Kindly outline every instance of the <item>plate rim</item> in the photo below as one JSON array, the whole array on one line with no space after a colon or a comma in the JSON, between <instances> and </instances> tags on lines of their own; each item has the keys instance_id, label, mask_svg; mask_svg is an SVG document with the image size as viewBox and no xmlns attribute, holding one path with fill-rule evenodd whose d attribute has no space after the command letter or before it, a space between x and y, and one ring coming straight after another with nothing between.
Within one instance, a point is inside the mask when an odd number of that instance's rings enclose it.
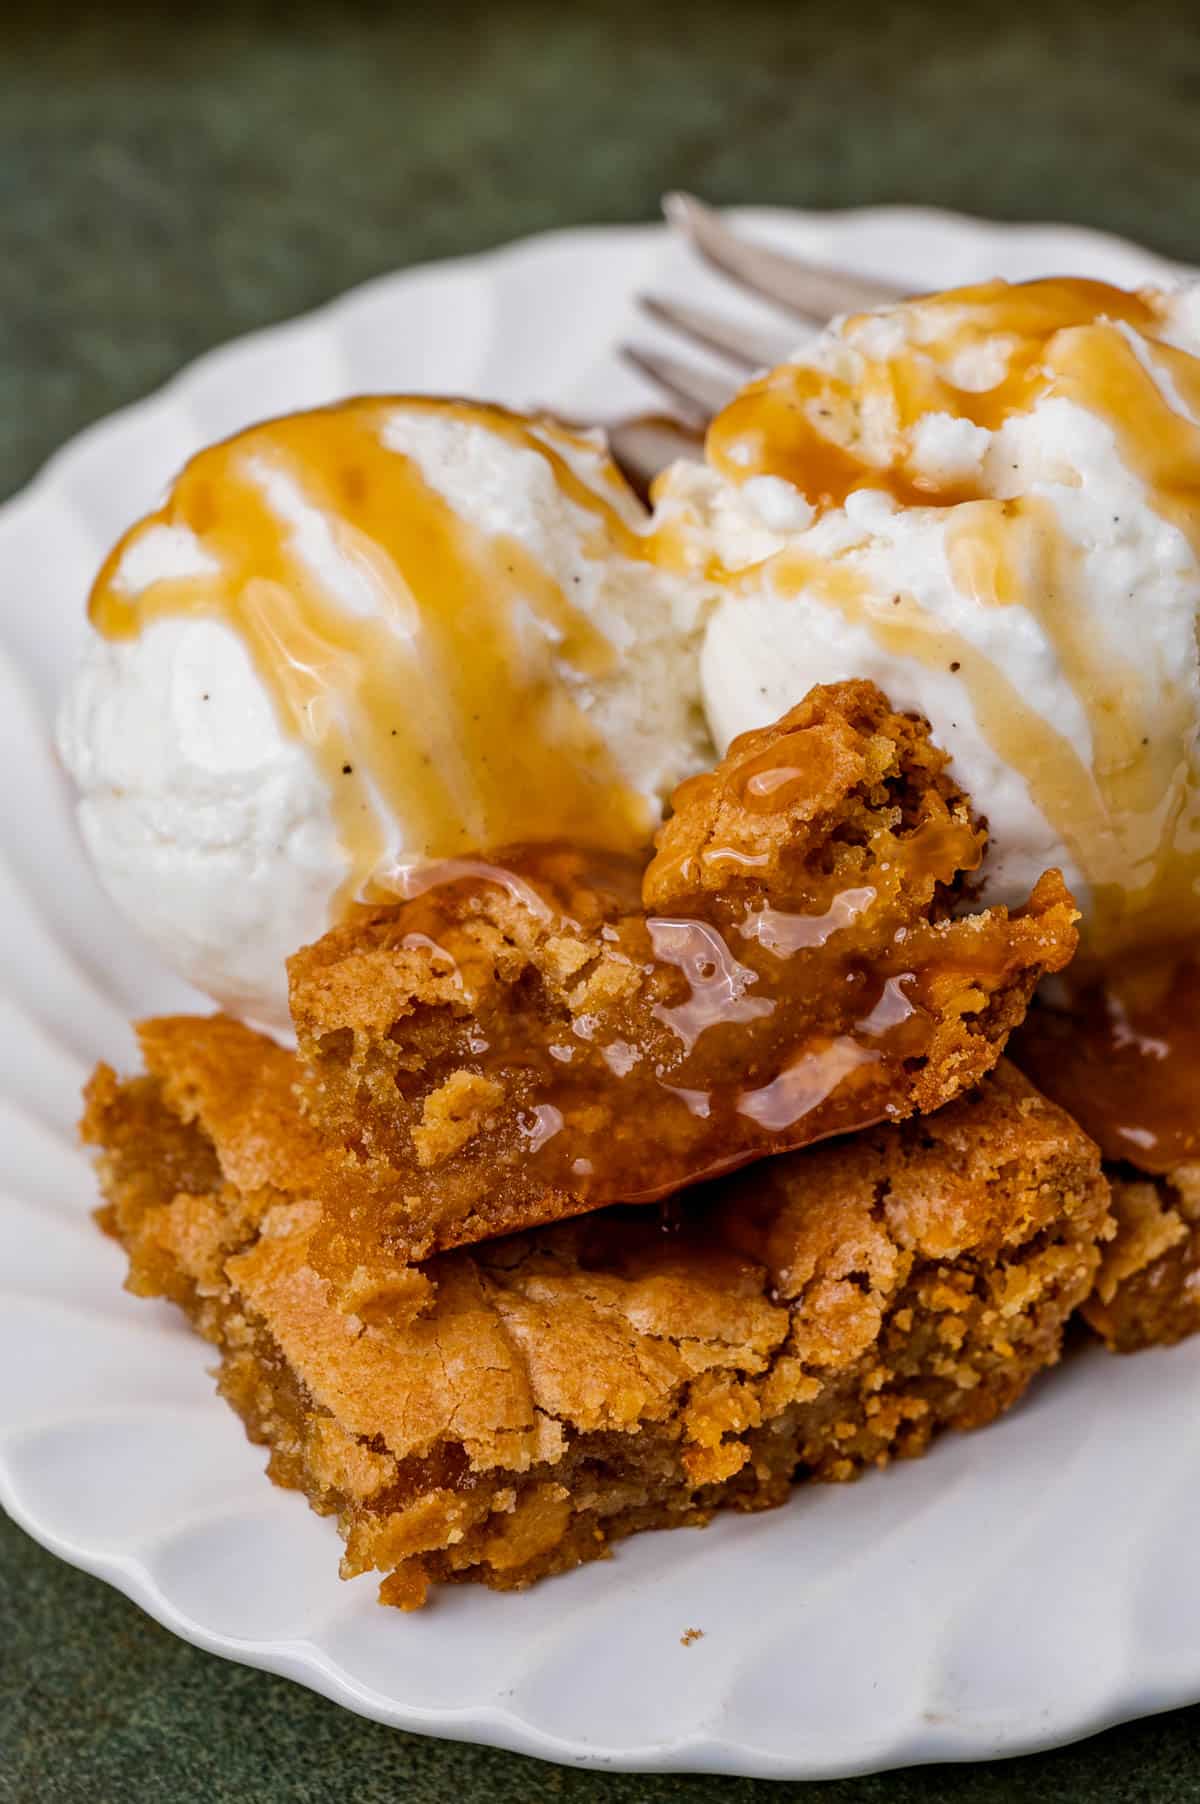
<instances>
[{"instance_id":1,"label":"plate rim","mask_svg":"<svg viewBox=\"0 0 1200 1804\"><path fill-rule=\"evenodd\" d=\"M0 1457L0 1507L37 1543L58 1558L113 1587L169 1632L211 1654L290 1679L362 1716L415 1733L488 1745L544 1760L596 1770L707 1773L788 1779L844 1777L909 1766L1013 1757L1082 1740L1109 1727L1200 1701L1200 1670L1190 1679L1158 1673L1134 1692L1123 1675L1110 1696L1081 1719L1045 1720L1013 1734L971 1726L940 1733L936 1724L908 1720L883 1752L854 1762L812 1749L799 1758L766 1752L743 1740L689 1732L660 1744L623 1749L605 1748L540 1728L501 1703L442 1708L397 1703L334 1666L325 1652L302 1636L265 1641L211 1630L177 1607L135 1555L90 1548L42 1523L22 1499L7 1461ZM44 460L27 481L0 501L0 527L69 478L73 465L106 435L186 398L187 387L234 358L335 319L368 296L390 292L431 276L483 272L551 249L608 250L620 240L667 241L671 230L657 221L554 227L484 248L378 273L307 310L260 326L208 347L147 393L85 424ZM804 224L939 228L964 236L1074 242L1137 255L1164 280L1183 279L1196 272L1117 233L1053 220L995 220L954 210L902 204L826 209L747 205L719 209L734 222L753 229Z\"/></svg>"}]
</instances>

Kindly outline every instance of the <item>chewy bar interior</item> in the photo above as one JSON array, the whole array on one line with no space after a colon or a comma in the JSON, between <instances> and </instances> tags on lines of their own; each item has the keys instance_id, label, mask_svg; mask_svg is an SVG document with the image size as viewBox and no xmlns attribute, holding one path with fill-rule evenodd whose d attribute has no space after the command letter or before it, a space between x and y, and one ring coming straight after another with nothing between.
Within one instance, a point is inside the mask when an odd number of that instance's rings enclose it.
<instances>
[{"instance_id":1,"label":"chewy bar interior","mask_svg":"<svg viewBox=\"0 0 1200 1804\"><path fill-rule=\"evenodd\" d=\"M820 687L775 725L737 739L715 771L681 785L651 863L548 847L499 853L419 873L420 892L400 903L362 911L290 960L292 1011L302 1055L301 1090L307 1116L344 1155L349 1181L342 1201L326 1210L313 1257L335 1279L352 1278L368 1241L402 1261L621 1201L648 1202L767 1154L943 1105L992 1068L1042 973L1062 968L1075 948L1074 906L1057 873L1044 875L1025 910L953 915L987 839L920 719L895 712L870 683Z\"/></svg>"},{"instance_id":2,"label":"chewy bar interior","mask_svg":"<svg viewBox=\"0 0 1200 1804\"><path fill-rule=\"evenodd\" d=\"M703 1523L719 1508L758 1509L780 1504L796 1479L850 1479L865 1467L921 1453L941 1427L976 1428L1010 1405L1058 1354L1065 1320L1090 1292L1111 1218L1096 1147L1005 1062L974 1091L934 1115L768 1161L693 1193L668 1221L657 1210L617 1208L505 1238L364 1278L360 1309L311 1262L327 1188L342 1178L295 1104L293 1055L220 1017L149 1024L142 1032L149 1073L124 1083L102 1066L90 1084L83 1132L97 1148L107 1227L127 1248L133 1290L173 1298L221 1352L220 1387L254 1439L270 1447L269 1474L339 1521L346 1575L377 1571L382 1600L412 1609L438 1580L475 1580L508 1589L605 1555L614 1540L637 1530Z\"/></svg>"}]
</instances>

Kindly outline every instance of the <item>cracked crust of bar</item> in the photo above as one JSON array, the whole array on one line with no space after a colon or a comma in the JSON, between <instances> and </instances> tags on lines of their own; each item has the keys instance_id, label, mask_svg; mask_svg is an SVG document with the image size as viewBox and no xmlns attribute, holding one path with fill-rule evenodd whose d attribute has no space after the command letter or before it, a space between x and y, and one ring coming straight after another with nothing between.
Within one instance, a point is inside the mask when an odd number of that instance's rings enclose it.
<instances>
[{"instance_id":1,"label":"cracked crust of bar","mask_svg":"<svg viewBox=\"0 0 1200 1804\"><path fill-rule=\"evenodd\" d=\"M349 1315L307 1257L320 1212L286 1069L269 1042L227 1023L198 1021L152 1040L155 1074L121 1085L102 1067L90 1084L84 1132L97 1147L110 1227L129 1252L131 1289L173 1297L222 1351L221 1390L270 1453L270 1475L337 1519L345 1542L344 1573L382 1572L382 1599L411 1609L437 1581L470 1579L508 1590L605 1554L614 1540L643 1528L704 1523L718 1508L759 1509L781 1502L795 1478L835 1480L924 1451L936 1429L985 1424L1057 1358L1065 1319L1091 1289L1109 1224L1107 1191L1095 1146L1008 1065L938 1115L781 1158L697 1194L676 1230L665 1234L652 1211L617 1209L439 1257L420 1271L396 1272L393 1299L373 1317ZM233 1169L262 1180L243 1193Z\"/></svg>"}]
</instances>

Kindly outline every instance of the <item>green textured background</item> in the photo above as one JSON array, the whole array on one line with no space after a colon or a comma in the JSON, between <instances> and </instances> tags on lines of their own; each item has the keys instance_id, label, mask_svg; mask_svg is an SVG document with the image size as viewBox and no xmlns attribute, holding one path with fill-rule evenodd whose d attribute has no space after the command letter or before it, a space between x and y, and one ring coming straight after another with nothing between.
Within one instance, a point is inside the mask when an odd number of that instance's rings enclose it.
<instances>
[{"instance_id":1,"label":"green textured background","mask_svg":"<svg viewBox=\"0 0 1200 1804\"><path fill-rule=\"evenodd\" d=\"M1008 6L865 0L816 5L700 0L688 5L536 3L387 7L308 0L294 5L39 7L18 20L0 0L0 494L17 487L70 432L160 382L188 358L236 333L288 316L380 271L562 224L653 218L661 189L688 185L712 199L837 206L896 200L941 204L1001 217L1071 219L1130 234L1164 252L1200 262L1200 19L1195 0L1138 5L1107 0L1011 0ZM399 1734L362 1722L285 1682L222 1663L173 1640L111 1591L53 1561L0 1518L0 1801L24 1804L157 1800L221 1804L462 1800L633 1803L774 1798L793 1790L745 1781L594 1775ZM804 1788L815 1804L901 1804L930 1799L1200 1800L1200 1709L1114 1731L1078 1748L1010 1763L906 1773Z\"/></svg>"}]
</instances>

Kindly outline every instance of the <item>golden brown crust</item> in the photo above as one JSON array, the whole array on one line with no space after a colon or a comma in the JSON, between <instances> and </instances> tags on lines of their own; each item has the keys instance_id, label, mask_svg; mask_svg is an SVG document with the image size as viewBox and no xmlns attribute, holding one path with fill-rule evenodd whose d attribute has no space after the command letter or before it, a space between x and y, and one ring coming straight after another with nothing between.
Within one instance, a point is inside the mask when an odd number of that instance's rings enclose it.
<instances>
[{"instance_id":1,"label":"golden brown crust","mask_svg":"<svg viewBox=\"0 0 1200 1804\"><path fill-rule=\"evenodd\" d=\"M1200 1331L1200 1164L1182 1164L1166 1176L1146 1177L1121 1167L1110 1174L1116 1234L1105 1252L1094 1293L1083 1308L1086 1321L1114 1352L1131 1352L1174 1343Z\"/></svg>"},{"instance_id":2,"label":"golden brown crust","mask_svg":"<svg viewBox=\"0 0 1200 1804\"><path fill-rule=\"evenodd\" d=\"M360 1247L374 1236L389 1259L409 1258L621 1201L649 1201L768 1153L942 1105L990 1070L1043 971L1060 969L1075 948L1074 905L1056 872L1042 878L1026 910L950 917L985 842L923 721L894 712L870 683L818 687L778 724L737 741L715 772L682 785L650 866L556 847L528 848L426 874L426 891L402 904L365 910L290 961L292 1008L304 1062L303 1104L326 1137L347 1147L347 1169L370 1182L374 1204L359 1191L344 1239ZM337 1276L336 1211L330 1211L320 1260Z\"/></svg>"},{"instance_id":3,"label":"golden brown crust","mask_svg":"<svg viewBox=\"0 0 1200 1804\"><path fill-rule=\"evenodd\" d=\"M412 1608L436 1579L472 1578L506 1589L602 1555L613 1539L641 1528L705 1521L717 1507L763 1508L781 1501L794 1477L849 1478L865 1465L921 1452L939 1426L976 1427L1007 1406L1057 1353L1064 1320L1091 1287L1108 1221L1106 1188L1094 1146L1008 1066L939 1115L773 1161L690 1197L668 1233L656 1212L615 1208L394 1271L390 1291L367 1286L368 1312L353 1315L310 1258L322 1211L279 1051L230 1023L199 1021L153 1038L156 1075L121 1086L102 1070L91 1086L85 1132L97 1146L112 1225L130 1252L132 1287L173 1296L223 1351L221 1386L254 1437L271 1445L271 1474L340 1519L347 1572L382 1571L384 1600ZM246 1161L247 1119L271 1139L244 1168L270 1180L244 1195L228 1175ZM262 1096L247 1095L256 1048L266 1074Z\"/></svg>"},{"instance_id":4,"label":"golden brown crust","mask_svg":"<svg viewBox=\"0 0 1200 1804\"><path fill-rule=\"evenodd\" d=\"M794 893L828 874L834 892L862 881L868 862L880 863L897 838L907 849L895 876L921 912L928 907L936 877L948 889L981 858L987 836L972 820L966 798L947 773L948 755L932 741L928 723L918 716L896 712L876 685L862 680L817 686L781 720L739 736L715 770L690 777L674 792L672 813L656 836L656 853L643 878L643 904L649 912L683 911L707 898L759 900L764 888Z\"/></svg>"}]
</instances>

